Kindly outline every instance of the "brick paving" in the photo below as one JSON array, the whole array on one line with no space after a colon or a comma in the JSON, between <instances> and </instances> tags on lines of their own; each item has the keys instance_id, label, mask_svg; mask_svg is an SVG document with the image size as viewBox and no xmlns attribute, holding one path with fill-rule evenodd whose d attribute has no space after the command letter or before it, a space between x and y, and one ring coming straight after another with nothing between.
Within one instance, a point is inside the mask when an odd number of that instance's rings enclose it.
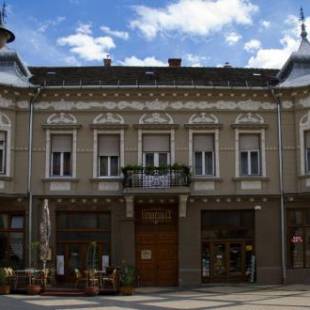
<instances>
[{"instance_id":1,"label":"brick paving","mask_svg":"<svg viewBox=\"0 0 310 310\"><path fill-rule=\"evenodd\" d=\"M210 286L188 289L176 289L146 288L138 289L135 295L131 296L112 296L80 297L76 298L68 297L38 296L16 295L0 296L0 310L35 310L39 309L54 310L139 310L187 309L200 310L206 309L231 310L269 310L310 309L310 285L267 286L249 285L210 285Z\"/></svg>"}]
</instances>

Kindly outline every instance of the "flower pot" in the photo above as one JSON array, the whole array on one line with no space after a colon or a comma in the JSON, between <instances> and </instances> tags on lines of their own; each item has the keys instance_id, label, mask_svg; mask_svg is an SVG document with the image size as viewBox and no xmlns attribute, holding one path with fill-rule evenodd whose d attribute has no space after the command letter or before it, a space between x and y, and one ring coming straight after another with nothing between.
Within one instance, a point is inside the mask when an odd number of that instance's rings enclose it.
<instances>
[{"instance_id":1,"label":"flower pot","mask_svg":"<svg viewBox=\"0 0 310 310\"><path fill-rule=\"evenodd\" d=\"M39 285L31 284L33 285L28 285L27 288L27 294L30 295L39 295L41 293L42 287Z\"/></svg>"},{"instance_id":2,"label":"flower pot","mask_svg":"<svg viewBox=\"0 0 310 310\"><path fill-rule=\"evenodd\" d=\"M0 295L6 295L10 294L11 289L9 285L3 285L1 286L0 287Z\"/></svg>"},{"instance_id":3,"label":"flower pot","mask_svg":"<svg viewBox=\"0 0 310 310\"><path fill-rule=\"evenodd\" d=\"M99 288L95 286L93 287L89 287L85 288L85 294L88 296L97 296L99 293Z\"/></svg>"},{"instance_id":4,"label":"flower pot","mask_svg":"<svg viewBox=\"0 0 310 310\"><path fill-rule=\"evenodd\" d=\"M132 286L122 286L121 285L120 290L121 295L130 296L128 295L133 295L134 291L134 287Z\"/></svg>"}]
</instances>

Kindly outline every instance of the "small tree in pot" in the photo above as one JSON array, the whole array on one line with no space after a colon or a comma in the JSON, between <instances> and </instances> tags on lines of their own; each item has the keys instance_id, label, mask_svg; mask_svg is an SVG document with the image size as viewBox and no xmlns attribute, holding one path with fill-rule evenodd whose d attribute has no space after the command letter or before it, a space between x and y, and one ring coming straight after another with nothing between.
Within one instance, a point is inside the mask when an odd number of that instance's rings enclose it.
<instances>
[{"instance_id":1,"label":"small tree in pot","mask_svg":"<svg viewBox=\"0 0 310 310\"><path fill-rule=\"evenodd\" d=\"M37 295L41 293L42 287L42 286L34 281L34 275L29 270L29 283L27 287L27 293L30 295ZM40 242L38 241L33 241L31 245L32 251L33 255L34 253L35 266L37 266L38 265L39 253Z\"/></svg>"},{"instance_id":2,"label":"small tree in pot","mask_svg":"<svg viewBox=\"0 0 310 310\"><path fill-rule=\"evenodd\" d=\"M0 271L0 295L5 295L10 294L10 285L8 283L7 274L4 268L1 268Z\"/></svg>"},{"instance_id":3,"label":"small tree in pot","mask_svg":"<svg viewBox=\"0 0 310 310\"><path fill-rule=\"evenodd\" d=\"M132 266L125 263L123 263L121 267L120 274L120 282L121 286L120 287L120 291L122 295L132 295L134 291L134 288L136 280L136 272L135 267Z\"/></svg>"}]
</instances>

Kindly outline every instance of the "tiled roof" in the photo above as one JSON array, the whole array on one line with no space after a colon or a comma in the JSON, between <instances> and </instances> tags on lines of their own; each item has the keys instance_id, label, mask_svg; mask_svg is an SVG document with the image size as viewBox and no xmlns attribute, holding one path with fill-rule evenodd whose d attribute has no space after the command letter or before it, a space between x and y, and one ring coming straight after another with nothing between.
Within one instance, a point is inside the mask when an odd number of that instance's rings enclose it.
<instances>
[{"instance_id":1,"label":"tiled roof","mask_svg":"<svg viewBox=\"0 0 310 310\"><path fill-rule=\"evenodd\" d=\"M263 69L235 68L229 68L225 67L221 68L203 67L199 68L185 67L176 68L166 67L136 67L116 66L106 67L101 65L96 67L30 67L29 69L33 75L31 82L36 85L55 86L91 86L95 85L112 86L116 85L123 86L135 85L140 86L209 86L234 87L266 87L277 83L276 76L279 70Z\"/></svg>"}]
</instances>

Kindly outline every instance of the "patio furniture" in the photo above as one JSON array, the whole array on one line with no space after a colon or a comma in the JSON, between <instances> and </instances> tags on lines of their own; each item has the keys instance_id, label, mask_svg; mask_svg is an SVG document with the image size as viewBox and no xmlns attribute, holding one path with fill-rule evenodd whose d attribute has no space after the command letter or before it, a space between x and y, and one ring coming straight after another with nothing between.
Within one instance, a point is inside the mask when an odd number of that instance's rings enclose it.
<instances>
[{"instance_id":1,"label":"patio furniture","mask_svg":"<svg viewBox=\"0 0 310 310\"><path fill-rule=\"evenodd\" d=\"M98 276L100 284L100 289L104 291L108 291L117 292L119 291L120 283L120 279L118 270L115 268L111 270L106 272L98 272Z\"/></svg>"},{"instance_id":2,"label":"patio furniture","mask_svg":"<svg viewBox=\"0 0 310 310\"><path fill-rule=\"evenodd\" d=\"M74 269L75 281L75 287L78 288L81 283L84 283L86 287L88 284L88 275L84 276L82 274L79 269L75 268L77 269Z\"/></svg>"}]
</instances>

